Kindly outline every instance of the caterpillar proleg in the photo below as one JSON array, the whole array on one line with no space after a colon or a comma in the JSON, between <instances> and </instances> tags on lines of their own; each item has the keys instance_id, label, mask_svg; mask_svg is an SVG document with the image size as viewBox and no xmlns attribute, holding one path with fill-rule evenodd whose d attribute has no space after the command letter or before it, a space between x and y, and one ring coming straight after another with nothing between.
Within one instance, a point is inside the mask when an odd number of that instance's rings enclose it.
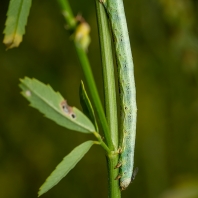
<instances>
[{"instance_id":1,"label":"caterpillar proleg","mask_svg":"<svg viewBox=\"0 0 198 198\"><path fill-rule=\"evenodd\" d=\"M135 140L136 132L136 116L137 112L136 101L136 95L134 75L134 69L131 50L129 37L128 32L124 9L123 2L122 0L99 0L104 6L106 10L109 17L112 28L114 38L114 42L116 54L116 58L118 69L119 92L120 96L121 110L121 122L122 144L122 151L120 159L120 163L122 164L120 168L120 187L122 190L126 189L131 182L131 178L133 173L134 157Z\"/></svg>"}]
</instances>

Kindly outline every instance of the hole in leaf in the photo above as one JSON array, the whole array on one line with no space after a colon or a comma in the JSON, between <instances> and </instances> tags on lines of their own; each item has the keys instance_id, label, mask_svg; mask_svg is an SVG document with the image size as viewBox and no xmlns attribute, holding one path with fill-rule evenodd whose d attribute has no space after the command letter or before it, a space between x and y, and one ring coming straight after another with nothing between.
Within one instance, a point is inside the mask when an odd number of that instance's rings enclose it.
<instances>
[{"instance_id":1,"label":"hole in leaf","mask_svg":"<svg viewBox=\"0 0 198 198\"><path fill-rule=\"evenodd\" d=\"M25 93L26 96L29 97L31 96L31 91L27 90Z\"/></svg>"},{"instance_id":2,"label":"hole in leaf","mask_svg":"<svg viewBox=\"0 0 198 198\"><path fill-rule=\"evenodd\" d=\"M66 100L65 99L62 103L61 101L61 106L64 112L65 113L73 118L73 119L77 117L76 116L73 112L73 108L72 107L68 105Z\"/></svg>"},{"instance_id":3,"label":"hole in leaf","mask_svg":"<svg viewBox=\"0 0 198 198\"><path fill-rule=\"evenodd\" d=\"M75 115L75 114L72 113L71 116L73 118L77 117Z\"/></svg>"}]
</instances>

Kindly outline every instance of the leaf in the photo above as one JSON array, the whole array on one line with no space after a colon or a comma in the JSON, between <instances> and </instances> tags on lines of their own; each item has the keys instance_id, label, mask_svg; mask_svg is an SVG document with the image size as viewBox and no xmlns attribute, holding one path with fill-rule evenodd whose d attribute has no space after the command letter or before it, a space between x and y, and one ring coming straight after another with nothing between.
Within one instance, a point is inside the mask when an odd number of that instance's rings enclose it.
<instances>
[{"instance_id":1,"label":"leaf","mask_svg":"<svg viewBox=\"0 0 198 198\"><path fill-rule=\"evenodd\" d=\"M84 85L83 81L81 81L80 88L79 87L80 102L83 109L83 111L88 118L93 122L91 123L94 123L97 133L99 131L98 128L98 127L95 115L94 110L91 103L86 91Z\"/></svg>"},{"instance_id":2,"label":"leaf","mask_svg":"<svg viewBox=\"0 0 198 198\"><path fill-rule=\"evenodd\" d=\"M37 109L42 113L48 118L54 121L58 124L69 129L79 131L79 132L90 133L95 131L95 128L89 119L80 111L76 108L74 107L70 107L64 99L59 92L55 92L49 85L46 85L35 79L31 79L27 77L23 78L25 79L20 80L21 84L19 85L22 90L22 94L26 99L30 101L30 106L31 106Z\"/></svg>"},{"instance_id":3,"label":"leaf","mask_svg":"<svg viewBox=\"0 0 198 198\"><path fill-rule=\"evenodd\" d=\"M89 150L94 143L94 141L87 141L78 146L67 155L63 160L56 168L46 180L44 184L40 187L38 194L38 196L40 196L45 193L53 187L63 178L67 175L69 171L75 167L75 166Z\"/></svg>"},{"instance_id":4,"label":"leaf","mask_svg":"<svg viewBox=\"0 0 198 198\"><path fill-rule=\"evenodd\" d=\"M7 49L12 49L10 48L18 47L22 40L23 36L24 33L25 35L25 28L31 5L32 1L33 0L10 0L9 6L7 14L7 17L5 25L6 26L3 32L5 34L3 42L7 47Z\"/></svg>"}]
</instances>

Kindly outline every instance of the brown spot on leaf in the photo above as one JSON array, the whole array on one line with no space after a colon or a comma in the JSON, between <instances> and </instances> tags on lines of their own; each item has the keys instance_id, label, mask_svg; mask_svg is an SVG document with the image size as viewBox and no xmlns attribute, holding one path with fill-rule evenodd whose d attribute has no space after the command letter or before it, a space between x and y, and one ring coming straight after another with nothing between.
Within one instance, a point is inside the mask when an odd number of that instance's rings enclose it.
<instances>
[{"instance_id":1,"label":"brown spot on leaf","mask_svg":"<svg viewBox=\"0 0 198 198\"><path fill-rule=\"evenodd\" d=\"M68 105L66 100L65 100L61 102L61 106L64 112L65 113L73 118L73 119L77 117L76 116L73 111L73 108L72 107Z\"/></svg>"}]
</instances>

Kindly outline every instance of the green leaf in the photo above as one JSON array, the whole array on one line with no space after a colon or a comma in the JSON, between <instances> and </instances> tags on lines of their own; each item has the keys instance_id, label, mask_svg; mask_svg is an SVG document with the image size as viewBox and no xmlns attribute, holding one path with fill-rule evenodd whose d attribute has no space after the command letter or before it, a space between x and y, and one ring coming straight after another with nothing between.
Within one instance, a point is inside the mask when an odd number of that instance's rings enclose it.
<instances>
[{"instance_id":1,"label":"green leaf","mask_svg":"<svg viewBox=\"0 0 198 198\"><path fill-rule=\"evenodd\" d=\"M25 34L25 28L31 5L32 1L33 0L10 0L9 6L7 14L7 17L5 25L6 26L3 33L5 34L3 42L7 47L7 49L12 49L10 48L18 47L21 42L23 38L23 34Z\"/></svg>"},{"instance_id":2,"label":"green leaf","mask_svg":"<svg viewBox=\"0 0 198 198\"><path fill-rule=\"evenodd\" d=\"M38 196L40 196L45 193L57 184L61 179L67 175L69 171L75 167L75 166L89 150L94 143L94 141L87 141L78 146L63 159L63 160L56 168L46 180L44 184L40 187L38 194Z\"/></svg>"},{"instance_id":3,"label":"green leaf","mask_svg":"<svg viewBox=\"0 0 198 198\"><path fill-rule=\"evenodd\" d=\"M79 87L80 102L83 109L83 111L88 118L93 122L91 123L94 123L97 133L99 131L98 128L98 127L95 115L94 110L91 103L86 91L84 85L83 81L81 81L80 88Z\"/></svg>"},{"instance_id":4,"label":"green leaf","mask_svg":"<svg viewBox=\"0 0 198 198\"><path fill-rule=\"evenodd\" d=\"M46 85L35 79L31 79L27 77L23 78L25 79L20 80L21 84L19 85L22 90L22 94L26 99L30 101L30 106L31 106L37 109L42 113L48 118L54 121L58 124L69 129L74 130L81 132L88 133L95 132L95 128L89 119L80 111L76 108L74 107L70 107L64 99L59 92L55 92L49 85Z\"/></svg>"}]
</instances>

